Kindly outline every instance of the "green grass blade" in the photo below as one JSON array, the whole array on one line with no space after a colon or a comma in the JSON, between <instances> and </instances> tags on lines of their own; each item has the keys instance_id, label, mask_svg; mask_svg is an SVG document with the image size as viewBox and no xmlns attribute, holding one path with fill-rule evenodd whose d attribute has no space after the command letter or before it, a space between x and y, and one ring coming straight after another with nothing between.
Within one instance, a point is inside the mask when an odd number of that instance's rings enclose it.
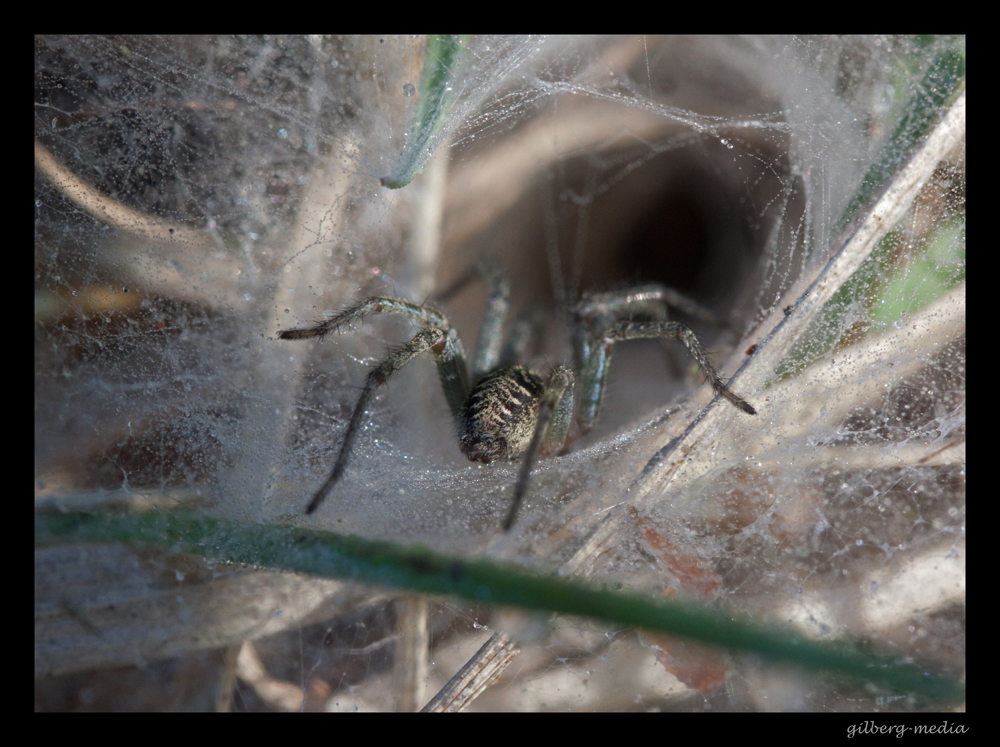
<instances>
[{"instance_id":1,"label":"green grass blade","mask_svg":"<svg viewBox=\"0 0 1000 747\"><path fill-rule=\"evenodd\" d=\"M858 189L842 214L836 228L842 230L861 215L875 197L903 166L965 87L966 68L963 39L956 39L954 44L934 57L920 83L906 103L894 130L862 179Z\"/></svg>"},{"instance_id":2,"label":"green grass blade","mask_svg":"<svg viewBox=\"0 0 1000 747\"><path fill-rule=\"evenodd\" d=\"M445 35L427 36L419 93L419 106L405 146L392 173L381 179L382 185L392 189L404 187L419 173L432 153L431 140L441 129L447 107L454 96L454 81L462 50L468 40L467 36Z\"/></svg>"},{"instance_id":3,"label":"green grass blade","mask_svg":"<svg viewBox=\"0 0 1000 747\"><path fill-rule=\"evenodd\" d=\"M612 591L506 566L489 560L449 557L420 546L407 546L305 528L263 525L219 519L180 510L137 513L36 513L35 546L84 542L122 542L132 545L161 547L216 559L331 578L348 579L420 592L453 595L486 603L590 617L609 622L669 633L698 641L830 673L862 683L871 683L892 691L917 694L939 702L958 702L964 699L964 684L919 667L863 653L843 643L820 643L793 632L757 625L717 610Z\"/></svg>"}]
</instances>

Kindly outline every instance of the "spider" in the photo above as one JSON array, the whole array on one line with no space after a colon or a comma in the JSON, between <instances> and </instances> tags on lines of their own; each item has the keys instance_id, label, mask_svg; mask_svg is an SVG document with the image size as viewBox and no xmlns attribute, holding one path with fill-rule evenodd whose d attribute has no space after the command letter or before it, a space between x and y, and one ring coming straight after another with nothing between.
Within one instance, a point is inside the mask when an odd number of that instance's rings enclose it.
<instances>
[{"instance_id":1,"label":"spider","mask_svg":"<svg viewBox=\"0 0 1000 747\"><path fill-rule=\"evenodd\" d=\"M277 334L281 340L318 339L375 313L406 317L422 325L418 333L371 370L351 417L333 471L305 508L307 514L314 512L343 475L366 410L379 387L411 360L428 351L434 354L441 384L458 429L459 448L469 460L486 463L523 457L513 500L502 528L507 532L513 526L536 458L557 453L564 447L573 411L576 374L566 365L556 365L547 382L537 373L516 362L522 357L532 334L528 317L516 321L506 344L502 346L502 329L509 307L510 282L498 267L484 261L437 298L445 300L478 274L490 289L488 306L472 360L471 380L462 343L445 315L432 306L389 297L372 297L312 327L282 330ZM570 309L575 364L582 384L577 420L583 433L589 431L599 417L614 343L645 338L677 339L683 343L717 393L748 415L756 415L755 409L725 386L693 332L684 324L667 320L666 307L670 305L704 321L722 322L712 313L662 284L647 284L624 291L586 294Z\"/></svg>"}]
</instances>

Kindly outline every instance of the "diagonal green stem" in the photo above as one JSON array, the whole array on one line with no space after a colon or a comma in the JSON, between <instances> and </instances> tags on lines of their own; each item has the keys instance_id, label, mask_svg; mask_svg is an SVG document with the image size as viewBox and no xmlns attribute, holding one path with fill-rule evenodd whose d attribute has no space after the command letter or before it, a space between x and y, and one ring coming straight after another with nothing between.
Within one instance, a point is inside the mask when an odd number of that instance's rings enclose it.
<instances>
[{"instance_id":1,"label":"diagonal green stem","mask_svg":"<svg viewBox=\"0 0 1000 747\"><path fill-rule=\"evenodd\" d=\"M488 603L583 616L668 633L734 650L757 654L768 660L789 662L900 692L919 694L939 702L957 702L964 699L964 684L920 667L862 653L842 643L819 643L790 631L759 626L718 611L625 593L613 592L505 566L489 560L449 557L420 546L407 546L305 528L270 526L215 518L179 510L138 513L37 513L35 519L35 546L77 542L122 542L134 545L163 547L217 559L333 578L345 578L426 593L449 594Z\"/></svg>"},{"instance_id":2,"label":"diagonal green stem","mask_svg":"<svg viewBox=\"0 0 1000 747\"><path fill-rule=\"evenodd\" d=\"M861 215L877 193L883 189L918 148L920 143L965 87L965 56L956 47L942 52L933 58L923 78L906 104L894 130L862 179L858 189L844 211L835 227L839 230Z\"/></svg>"}]
</instances>

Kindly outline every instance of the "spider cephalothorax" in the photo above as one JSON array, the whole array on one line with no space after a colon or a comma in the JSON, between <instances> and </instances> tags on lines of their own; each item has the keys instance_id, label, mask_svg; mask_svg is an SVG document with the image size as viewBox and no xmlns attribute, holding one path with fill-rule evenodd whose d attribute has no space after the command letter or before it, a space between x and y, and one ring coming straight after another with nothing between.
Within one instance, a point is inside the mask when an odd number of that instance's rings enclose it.
<instances>
[{"instance_id":1,"label":"spider cephalothorax","mask_svg":"<svg viewBox=\"0 0 1000 747\"><path fill-rule=\"evenodd\" d=\"M529 337L527 320L519 320L502 350L501 330L508 311L509 283L493 264L481 264L477 269L490 288L490 300L472 362L471 384L461 341L443 313L428 305L420 305L394 298L374 297L310 328L279 331L280 339L304 339L321 337L375 312L407 317L422 324L419 332L371 371L349 423L332 473L307 506L307 514L315 510L344 472L357 432L377 388L409 361L427 351L434 354L445 395L457 425L460 449L472 462L523 459L513 501L504 524L505 531L513 525L535 457L556 453L564 446L573 411L576 376L570 367L557 365L548 380L516 362L523 356ZM719 322L715 315L664 286L652 283L623 292L587 294L571 310L575 365L582 382L578 420L582 430L591 428L599 415L614 342L646 338L673 338L682 341L718 393L744 412L754 415L755 409L725 386L692 331L682 323L667 321L666 306L674 306L698 318ZM466 275L443 296L451 295L475 274Z\"/></svg>"}]
</instances>

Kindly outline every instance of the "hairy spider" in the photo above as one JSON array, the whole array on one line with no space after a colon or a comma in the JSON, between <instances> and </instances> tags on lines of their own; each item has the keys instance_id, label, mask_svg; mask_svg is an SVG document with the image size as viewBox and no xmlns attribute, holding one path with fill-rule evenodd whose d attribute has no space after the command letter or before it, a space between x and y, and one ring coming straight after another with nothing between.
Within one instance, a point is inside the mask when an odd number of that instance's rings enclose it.
<instances>
[{"instance_id":1,"label":"hairy spider","mask_svg":"<svg viewBox=\"0 0 1000 747\"><path fill-rule=\"evenodd\" d=\"M370 372L351 418L334 469L307 506L306 513L313 513L344 473L358 431L377 388L411 360L427 351L434 353L440 380L458 429L459 447L468 459L485 463L524 456L511 506L503 526L506 532L513 526L536 457L557 453L564 445L572 417L576 376L571 368L557 364L548 380L516 362L522 357L530 337L530 321L525 318L517 321L506 345L502 347L502 327L508 312L510 287L505 275L493 264L482 263L438 298L451 296L478 273L490 288L488 307L474 353L470 381L462 342L444 314L429 305L420 305L396 298L374 297L309 328L281 330L278 338L288 340L319 338L372 314L389 314L409 318L421 324L420 331ZM578 422L585 433L599 417L614 342L648 338L673 338L682 341L717 393L747 414L756 415L755 408L731 391L720 378L693 332L684 324L667 320L666 307L670 305L700 319L721 323L714 314L661 284L648 284L620 292L586 294L571 308L575 365L582 380Z\"/></svg>"}]
</instances>

